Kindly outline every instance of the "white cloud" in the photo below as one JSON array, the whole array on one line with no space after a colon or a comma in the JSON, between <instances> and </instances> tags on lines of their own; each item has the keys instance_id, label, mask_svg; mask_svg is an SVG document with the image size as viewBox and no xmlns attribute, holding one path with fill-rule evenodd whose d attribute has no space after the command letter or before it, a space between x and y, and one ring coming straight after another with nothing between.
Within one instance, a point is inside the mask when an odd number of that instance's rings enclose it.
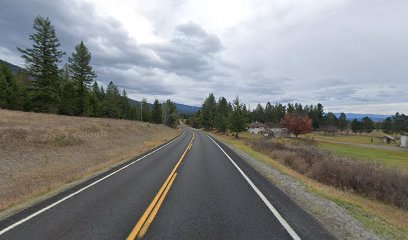
<instances>
[{"instance_id":1,"label":"white cloud","mask_svg":"<svg viewBox=\"0 0 408 240\"><path fill-rule=\"evenodd\" d=\"M29 46L28 35L31 31L32 19L37 15L49 16L55 25L63 47L68 55L80 40L84 40L92 52L94 64L101 82L105 83L112 80L120 86L129 88L129 95L138 99L144 96L150 99L156 97L160 99L171 98L186 104L199 105L209 92L224 96L231 100L238 94L244 102L254 106L257 102L275 101L290 102L297 101L308 104L320 102L328 108L340 111L358 112L369 111L373 113L402 111L407 113L408 96L405 92L408 87L406 68L408 64L408 33L404 30L408 24L406 12L408 2L403 0L335 0L331 1L311 0L251 0L202 1L194 0L125 0L111 1L107 0L75 1L62 0L55 3L43 0L31 1L16 0L11 2L5 2L0 10L0 26L5 34L0 40L0 57L21 65L15 46Z\"/></svg>"}]
</instances>

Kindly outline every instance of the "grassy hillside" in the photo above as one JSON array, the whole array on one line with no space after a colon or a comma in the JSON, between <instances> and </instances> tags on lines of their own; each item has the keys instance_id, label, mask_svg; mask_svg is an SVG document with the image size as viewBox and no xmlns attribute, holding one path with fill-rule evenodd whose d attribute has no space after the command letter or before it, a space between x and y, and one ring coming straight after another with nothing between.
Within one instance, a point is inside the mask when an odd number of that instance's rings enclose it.
<instances>
[{"instance_id":1,"label":"grassy hillside","mask_svg":"<svg viewBox=\"0 0 408 240\"><path fill-rule=\"evenodd\" d=\"M67 184L99 171L106 169L120 162L142 153L176 136L180 131L165 126L133 121L64 116L4 110L0 109L0 176L0 210L32 199L43 194L57 189Z\"/></svg>"}]
</instances>

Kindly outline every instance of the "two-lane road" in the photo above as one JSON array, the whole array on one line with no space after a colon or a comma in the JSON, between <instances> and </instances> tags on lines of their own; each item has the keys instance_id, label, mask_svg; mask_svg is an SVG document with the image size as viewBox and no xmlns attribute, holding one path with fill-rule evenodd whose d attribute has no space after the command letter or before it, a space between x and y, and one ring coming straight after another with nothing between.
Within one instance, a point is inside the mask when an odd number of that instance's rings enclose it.
<instances>
[{"instance_id":1,"label":"two-lane road","mask_svg":"<svg viewBox=\"0 0 408 240\"><path fill-rule=\"evenodd\" d=\"M333 238L316 220L291 201L288 197L225 146L199 131L185 128L182 136L143 157L123 165L32 207L18 214L0 222L0 239L126 239L141 222L145 233L137 235L147 239L321 239Z\"/></svg>"}]
</instances>

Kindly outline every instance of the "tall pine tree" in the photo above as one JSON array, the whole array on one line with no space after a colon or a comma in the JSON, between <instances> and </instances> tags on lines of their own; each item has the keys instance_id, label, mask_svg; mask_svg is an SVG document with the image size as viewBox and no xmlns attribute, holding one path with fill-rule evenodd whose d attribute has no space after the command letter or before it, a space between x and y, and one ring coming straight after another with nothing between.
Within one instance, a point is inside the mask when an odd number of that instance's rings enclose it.
<instances>
[{"instance_id":1,"label":"tall pine tree","mask_svg":"<svg viewBox=\"0 0 408 240\"><path fill-rule=\"evenodd\" d=\"M204 128L208 130L213 128L215 124L215 120L216 104L215 98L212 92L209 95L204 102L201 108L201 123Z\"/></svg>"},{"instance_id":2,"label":"tall pine tree","mask_svg":"<svg viewBox=\"0 0 408 240\"><path fill-rule=\"evenodd\" d=\"M347 129L349 122L348 124L347 118L345 114L345 113L342 112L340 115L340 116L338 120L338 128L342 131L343 131Z\"/></svg>"},{"instance_id":3,"label":"tall pine tree","mask_svg":"<svg viewBox=\"0 0 408 240\"><path fill-rule=\"evenodd\" d=\"M248 118L247 120L246 107L240 101L238 97L235 97L237 98L233 101L232 110L232 111L229 118L230 127L229 127L232 133L234 133L236 138L238 138L239 131L240 132L245 131L247 126Z\"/></svg>"},{"instance_id":4,"label":"tall pine tree","mask_svg":"<svg viewBox=\"0 0 408 240\"><path fill-rule=\"evenodd\" d=\"M170 127L176 127L178 123L176 104L169 99L165 102L163 106L164 118L164 124Z\"/></svg>"},{"instance_id":5,"label":"tall pine tree","mask_svg":"<svg viewBox=\"0 0 408 240\"><path fill-rule=\"evenodd\" d=\"M155 99L152 110L152 122L158 124L162 123L162 109L161 104L160 104L158 99Z\"/></svg>"},{"instance_id":6,"label":"tall pine tree","mask_svg":"<svg viewBox=\"0 0 408 240\"><path fill-rule=\"evenodd\" d=\"M151 118L151 114L149 106L147 102L147 100L148 99L144 98L142 100L142 110L141 108L142 112L141 113L142 117L142 121L149 122Z\"/></svg>"},{"instance_id":7,"label":"tall pine tree","mask_svg":"<svg viewBox=\"0 0 408 240\"><path fill-rule=\"evenodd\" d=\"M228 104L227 100L223 97L221 97L218 101L216 107L215 126L216 127L218 131L225 133L228 128L228 121L229 111Z\"/></svg>"},{"instance_id":8,"label":"tall pine tree","mask_svg":"<svg viewBox=\"0 0 408 240\"><path fill-rule=\"evenodd\" d=\"M58 64L61 62L61 58L65 53L59 50L60 44L55 32L55 30L49 19L38 16L34 19L33 25L35 32L29 36L33 43L32 47L24 49L17 48L21 53L23 58L28 66L28 70L33 79L30 85L29 100L31 104L30 108L36 111L53 112L57 112L60 100L59 85L60 87Z\"/></svg>"},{"instance_id":9,"label":"tall pine tree","mask_svg":"<svg viewBox=\"0 0 408 240\"><path fill-rule=\"evenodd\" d=\"M76 101L75 84L71 78L69 73L69 69L67 65L65 65L61 72L61 74L60 78L62 79L62 83L60 87L61 88L60 93L61 99L59 108L59 112L60 114L69 115L74 115L76 112Z\"/></svg>"},{"instance_id":10,"label":"tall pine tree","mask_svg":"<svg viewBox=\"0 0 408 240\"><path fill-rule=\"evenodd\" d=\"M68 59L69 64L69 68L72 74L72 78L76 84L78 96L77 101L77 107L79 115L85 115L87 95L88 89L96 77L96 74L92 67L90 63L91 59L91 54L85 45L82 40L75 48L75 52L71 54L73 55Z\"/></svg>"},{"instance_id":11,"label":"tall pine tree","mask_svg":"<svg viewBox=\"0 0 408 240\"><path fill-rule=\"evenodd\" d=\"M21 100L20 102L19 90L15 77L12 72L12 71L6 63L0 63L0 107L2 108L15 109L20 109L21 105L20 106Z\"/></svg>"}]
</instances>

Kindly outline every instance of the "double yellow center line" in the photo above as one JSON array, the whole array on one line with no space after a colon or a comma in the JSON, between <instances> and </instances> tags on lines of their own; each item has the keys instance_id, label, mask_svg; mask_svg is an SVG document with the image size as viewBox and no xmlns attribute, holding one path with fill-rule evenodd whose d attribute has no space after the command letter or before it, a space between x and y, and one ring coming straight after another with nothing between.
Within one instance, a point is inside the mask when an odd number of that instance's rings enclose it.
<instances>
[{"instance_id":1,"label":"double yellow center line","mask_svg":"<svg viewBox=\"0 0 408 240\"><path fill-rule=\"evenodd\" d=\"M190 149L195 136L193 132L192 139L177 163L168 177L153 200L144 213L137 223L128 237L127 240L141 239L145 234L150 225L153 221L159 209L171 187L177 175L176 171L187 153Z\"/></svg>"}]
</instances>

